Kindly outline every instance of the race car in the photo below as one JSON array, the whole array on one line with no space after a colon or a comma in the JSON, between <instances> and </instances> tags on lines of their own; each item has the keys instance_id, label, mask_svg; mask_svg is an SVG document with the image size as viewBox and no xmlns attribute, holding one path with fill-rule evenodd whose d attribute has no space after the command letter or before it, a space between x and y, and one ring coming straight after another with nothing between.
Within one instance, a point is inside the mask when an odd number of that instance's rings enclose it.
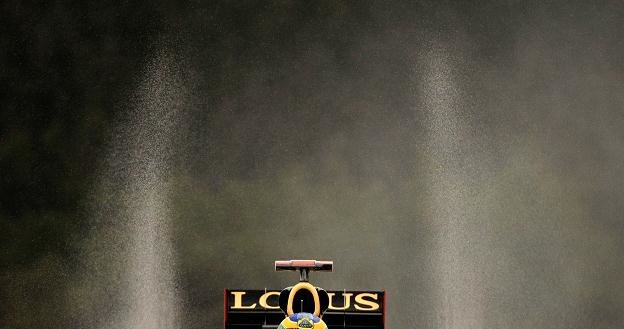
<instances>
[{"instance_id":1,"label":"race car","mask_svg":"<svg viewBox=\"0 0 624 329\"><path fill-rule=\"evenodd\" d=\"M301 260L275 261L275 271L299 271L299 282L280 291L276 290L253 290L225 289L224 294L224 329L339 329L383 329L385 325L385 291L326 291L309 283L309 275L311 271L333 271L333 261Z\"/></svg>"}]
</instances>

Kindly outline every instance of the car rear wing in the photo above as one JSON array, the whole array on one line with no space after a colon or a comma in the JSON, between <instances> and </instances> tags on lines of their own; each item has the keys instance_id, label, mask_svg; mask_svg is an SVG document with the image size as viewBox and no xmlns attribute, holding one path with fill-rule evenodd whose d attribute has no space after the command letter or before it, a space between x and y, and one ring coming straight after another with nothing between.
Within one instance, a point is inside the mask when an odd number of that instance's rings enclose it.
<instances>
[{"instance_id":1,"label":"car rear wing","mask_svg":"<svg viewBox=\"0 0 624 329\"><path fill-rule=\"evenodd\" d=\"M224 293L224 329L275 329L286 316L279 306L279 300L280 290L260 290L226 289ZM329 329L385 329L385 303L386 298L385 291L327 291L329 298L329 307L322 317Z\"/></svg>"}]
</instances>

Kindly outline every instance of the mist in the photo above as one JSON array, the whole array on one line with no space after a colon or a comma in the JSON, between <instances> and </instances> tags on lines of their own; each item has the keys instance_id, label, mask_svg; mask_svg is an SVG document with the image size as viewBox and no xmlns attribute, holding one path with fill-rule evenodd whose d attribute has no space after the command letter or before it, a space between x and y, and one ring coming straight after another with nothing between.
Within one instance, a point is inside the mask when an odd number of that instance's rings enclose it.
<instances>
[{"instance_id":1,"label":"mist","mask_svg":"<svg viewBox=\"0 0 624 329\"><path fill-rule=\"evenodd\" d=\"M162 6L162 33L156 33L128 93L121 95L114 128L94 172L95 179L87 201L89 229L80 243L79 265L66 292L67 323L78 328L216 328L222 325L223 288L280 289L297 280L296 274L273 272L273 260L302 259L334 260L334 273L311 273L311 283L329 290L386 290L387 299L386 327L432 328L619 328L624 321L623 205L624 151L624 9L619 1L550 3L509 1L474 4L425 2L388 4L331 2L309 3L229 3Z\"/></svg>"}]
</instances>

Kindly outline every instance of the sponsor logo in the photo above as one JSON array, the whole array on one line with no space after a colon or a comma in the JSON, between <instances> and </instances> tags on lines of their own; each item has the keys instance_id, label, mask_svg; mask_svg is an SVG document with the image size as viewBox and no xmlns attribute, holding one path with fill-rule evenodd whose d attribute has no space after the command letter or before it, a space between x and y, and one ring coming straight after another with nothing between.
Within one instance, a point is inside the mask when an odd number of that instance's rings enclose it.
<instances>
[{"instance_id":1,"label":"sponsor logo","mask_svg":"<svg viewBox=\"0 0 624 329\"><path fill-rule=\"evenodd\" d=\"M328 311L379 312L383 301L383 292L350 292L344 291L334 292L328 291L329 301ZM246 290L238 290L236 291L228 291L228 308L232 310L255 310L259 311L266 310L279 310L279 297L280 291Z\"/></svg>"}]
</instances>

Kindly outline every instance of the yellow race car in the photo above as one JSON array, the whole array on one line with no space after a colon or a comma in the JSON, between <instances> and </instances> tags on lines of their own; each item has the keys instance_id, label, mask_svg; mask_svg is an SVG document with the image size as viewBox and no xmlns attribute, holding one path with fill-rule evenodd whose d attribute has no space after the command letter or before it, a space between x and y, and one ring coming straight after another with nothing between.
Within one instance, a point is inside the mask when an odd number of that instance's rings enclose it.
<instances>
[{"instance_id":1,"label":"yellow race car","mask_svg":"<svg viewBox=\"0 0 624 329\"><path fill-rule=\"evenodd\" d=\"M385 291L368 291L340 290L326 291L309 283L308 279L310 271L333 271L333 262L329 261L301 260L275 261L275 271L299 271L299 282L294 285L281 290L266 289L262 290L230 289L224 289L224 329L378 329L385 329Z\"/></svg>"}]
</instances>

